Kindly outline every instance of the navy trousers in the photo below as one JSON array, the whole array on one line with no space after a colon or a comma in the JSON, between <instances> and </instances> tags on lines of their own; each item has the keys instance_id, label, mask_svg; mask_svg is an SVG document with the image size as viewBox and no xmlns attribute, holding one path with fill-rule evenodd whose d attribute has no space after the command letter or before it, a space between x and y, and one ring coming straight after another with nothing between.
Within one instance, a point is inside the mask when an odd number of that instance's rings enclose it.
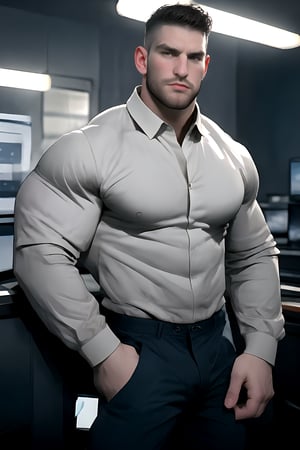
<instances>
[{"instance_id":1,"label":"navy trousers","mask_svg":"<svg viewBox=\"0 0 300 450\"><path fill-rule=\"evenodd\" d=\"M221 310L209 319L193 324L172 324L156 320L135 318L114 313L106 312L107 321L122 342L134 346L140 355L138 366L127 384L108 402L100 400L98 415L89 432L88 450L230 450L243 450L245 446L245 428L243 423L235 420L233 412L224 408L224 399L228 387L231 370L236 354L233 345L223 334L225 323L225 312Z\"/></svg>"}]
</instances>

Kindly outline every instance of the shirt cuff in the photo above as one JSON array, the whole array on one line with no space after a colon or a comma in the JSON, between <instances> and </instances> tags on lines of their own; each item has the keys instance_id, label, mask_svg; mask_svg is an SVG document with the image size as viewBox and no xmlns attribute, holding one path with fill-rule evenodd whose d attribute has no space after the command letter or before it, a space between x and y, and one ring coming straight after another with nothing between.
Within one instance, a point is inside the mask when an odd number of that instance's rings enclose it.
<instances>
[{"instance_id":1,"label":"shirt cuff","mask_svg":"<svg viewBox=\"0 0 300 450\"><path fill-rule=\"evenodd\" d=\"M86 359L89 364L93 367L105 360L117 347L120 343L120 341L107 324L106 327L88 342L82 346L80 352L82 356Z\"/></svg>"},{"instance_id":2,"label":"shirt cuff","mask_svg":"<svg viewBox=\"0 0 300 450\"><path fill-rule=\"evenodd\" d=\"M274 366L275 362L278 343L275 338L267 334L259 332L254 332L246 335L245 340L246 346L244 352L245 353L251 354L260 358L266 361Z\"/></svg>"}]
</instances>

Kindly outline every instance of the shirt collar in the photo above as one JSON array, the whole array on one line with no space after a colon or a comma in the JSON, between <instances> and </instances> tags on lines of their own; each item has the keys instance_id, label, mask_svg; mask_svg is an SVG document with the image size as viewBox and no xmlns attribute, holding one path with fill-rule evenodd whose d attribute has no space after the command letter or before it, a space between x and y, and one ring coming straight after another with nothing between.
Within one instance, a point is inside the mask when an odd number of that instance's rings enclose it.
<instances>
[{"instance_id":1,"label":"shirt collar","mask_svg":"<svg viewBox=\"0 0 300 450\"><path fill-rule=\"evenodd\" d=\"M197 111L195 123L195 127L202 136L207 137L209 133L207 129L204 126L201 119L201 113L200 108L197 102L196 105L196 111Z\"/></svg>"},{"instance_id":2,"label":"shirt collar","mask_svg":"<svg viewBox=\"0 0 300 450\"><path fill-rule=\"evenodd\" d=\"M139 93L140 89L140 86L136 86L132 94L129 98L126 104L127 109L134 120L150 139L153 139L158 133L162 127L165 127L165 122L161 119L147 107L140 97ZM201 115L199 106L196 102L196 118L194 123L191 128L191 131L198 133L201 138L201 135L206 136L208 133L204 127L201 120Z\"/></svg>"}]
</instances>

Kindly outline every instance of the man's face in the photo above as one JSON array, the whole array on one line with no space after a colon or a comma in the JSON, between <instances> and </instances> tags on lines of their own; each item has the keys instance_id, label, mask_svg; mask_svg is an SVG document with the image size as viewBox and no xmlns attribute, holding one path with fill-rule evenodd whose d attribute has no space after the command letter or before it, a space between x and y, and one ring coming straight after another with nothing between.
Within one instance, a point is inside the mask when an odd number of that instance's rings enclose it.
<instances>
[{"instance_id":1,"label":"man's face","mask_svg":"<svg viewBox=\"0 0 300 450\"><path fill-rule=\"evenodd\" d=\"M202 33L187 27L166 25L161 27L155 32L153 41L147 55L145 78L145 85L150 101L152 100L156 105L175 110L183 110L193 103L199 92L201 83L206 73L209 61L209 57L206 53L207 40L206 36Z\"/></svg>"}]
</instances>

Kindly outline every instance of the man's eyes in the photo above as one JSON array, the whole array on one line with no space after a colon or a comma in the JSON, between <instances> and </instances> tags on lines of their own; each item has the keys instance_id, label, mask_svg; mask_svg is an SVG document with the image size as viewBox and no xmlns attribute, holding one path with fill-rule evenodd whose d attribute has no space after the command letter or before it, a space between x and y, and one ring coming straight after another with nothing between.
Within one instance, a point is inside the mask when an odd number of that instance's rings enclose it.
<instances>
[{"instance_id":1,"label":"man's eyes","mask_svg":"<svg viewBox=\"0 0 300 450\"><path fill-rule=\"evenodd\" d=\"M195 54L191 54L193 55L188 55L188 59L192 61L199 62L203 60L203 55ZM180 54L176 52L169 50L162 50L161 53L162 55L174 57L178 57Z\"/></svg>"},{"instance_id":2,"label":"man's eyes","mask_svg":"<svg viewBox=\"0 0 300 450\"><path fill-rule=\"evenodd\" d=\"M169 50L165 50L161 51L161 54L166 55L170 55L176 57L174 56L178 56L178 54L176 54L176 53Z\"/></svg>"},{"instance_id":3,"label":"man's eyes","mask_svg":"<svg viewBox=\"0 0 300 450\"><path fill-rule=\"evenodd\" d=\"M203 55L199 55L197 54L195 55L190 55L189 58L191 60L198 61L202 61L203 59Z\"/></svg>"}]
</instances>

